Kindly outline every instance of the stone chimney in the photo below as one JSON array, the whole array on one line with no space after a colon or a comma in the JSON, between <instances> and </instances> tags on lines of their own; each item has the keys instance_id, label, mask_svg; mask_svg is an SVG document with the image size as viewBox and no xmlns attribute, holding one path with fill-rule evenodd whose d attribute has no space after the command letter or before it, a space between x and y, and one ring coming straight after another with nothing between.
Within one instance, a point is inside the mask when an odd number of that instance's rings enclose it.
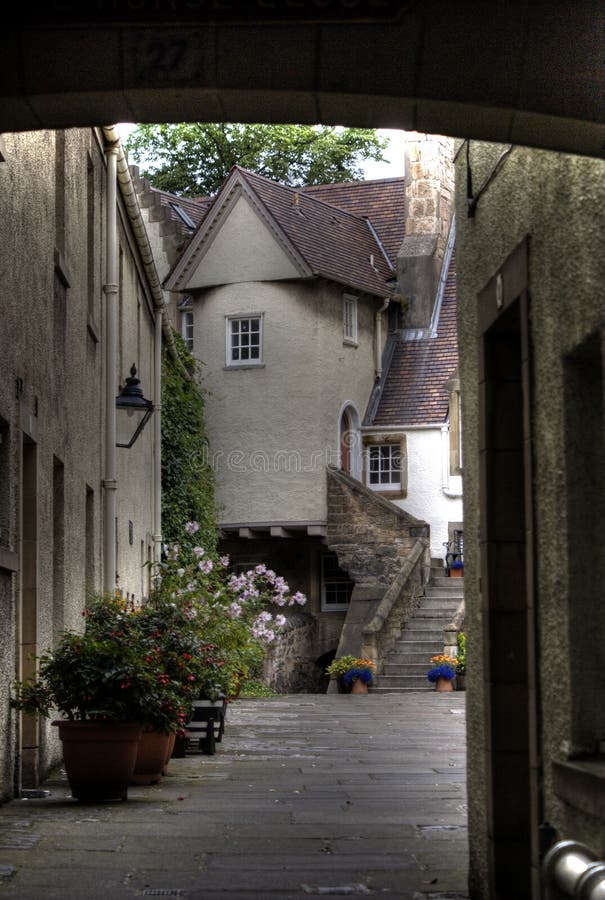
<instances>
[{"instance_id":1,"label":"stone chimney","mask_svg":"<svg viewBox=\"0 0 605 900\"><path fill-rule=\"evenodd\" d=\"M404 326L410 329L428 329L434 304L454 206L454 169L453 162L454 142L452 138L414 133L408 133L405 150L405 214L406 236L397 257L397 268L400 293L407 299L407 313Z\"/></svg>"}]
</instances>

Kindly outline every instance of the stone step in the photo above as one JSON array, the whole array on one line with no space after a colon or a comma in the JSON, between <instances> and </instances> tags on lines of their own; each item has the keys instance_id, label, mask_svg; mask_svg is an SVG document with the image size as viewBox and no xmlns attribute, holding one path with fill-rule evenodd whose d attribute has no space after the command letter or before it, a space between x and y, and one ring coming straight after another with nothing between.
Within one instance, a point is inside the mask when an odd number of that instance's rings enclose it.
<instances>
[{"instance_id":1,"label":"stone step","mask_svg":"<svg viewBox=\"0 0 605 900\"><path fill-rule=\"evenodd\" d=\"M445 576L432 576L427 587L428 591L434 588L463 591L463 586L464 578L453 578Z\"/></svg>"},{"instance_id":2,"label":"stone step","mask_svg":"<svg viewBox=\"0 0 605 900\"><path fill-rule=\"evenodd\" d=\"M455 612L459 605L459 601L457 597L452 598L435 596L430 595L423 599L416 611L421 614L424 610L443 609L445 613L450 611Z\"/></svg>"},{"instance_id":3,"label":"stone step","mask_svg":"<svg viewBox=\"0 0 605 900\"><path fill-rule=\"evenodd\" d=\"M380 676L413 676L426 677L431 665L424 662L414 663L387 663L384 667L384 671Z\"/></svg>"},{"instance_id":4,"label":"stone step","mask_svg":"<svg viewBox=\"0 0 605 900\"><path fill-rule=\"evenodd\" d=\"M420 622L409 623L407 627L398 640L414 640L412 641L424 640L433 641L438 640L443 641L443 633L445 621L441 622L436 620L428 620L424 624Z\"/></svg>"},{"instance_id":5,"label":"stone step","mask_svg":"<svg viewBox=\"0 0 605 900\"><path fill-rule=\"evenodd\" d=\"M459 585L455 579L453 581L449 579L439 579L439 581L444 583L435 583L435 581L426 587L426 592L427 596L435 595L438 596L456 596L463 597L464 593L463 586Z\"/></svg>"},{"instance_id":6,"label":"stone step","mask_svg":"<svg viewBox=\"0 0 605 900\"><path fill-rule=\"evenodd\" d=\"M392 654L397 656L413 654L429 654L429 657L436 654L433 649L437 644L442 646L442 642L436 641L434 637L418 640L409 640L401 639L397 641L388 657L389 660Z\"/></svg>"},{"instance_id":7,"label":"stone step","mask_svg":"<svg viewBox=\"0 0 605 900\"><path fill-rule=\"evenodd\" d=\"M375 677L375 685L371 686L373 691L377 688L380 690L389 689L394 689L398 690L403 689L421 689L434 690L434 685L431 684L425 676L417 675L382 675Z\"/></svg>"},{"instance_id":8,"label":"stone step","mask_svg":"<svg viewBox=\"0 0 605 900\"><path fill-rule=\"evenodd\" d=\"M443 608L441 607L434 608L428 607L417 611L409 622L414 621L417 619L431 619L440 618L448 622L451 620L451 610L447 609L443 610Z\"/></svg>"},{"instance_id":9,"label":"stone step","mask_svg":"<svg viewBox=\"0 0 605 900\"><path fill-rule=\"evenodd\" d=\"M388 658L388 662L385 662L385 671L388 666L395 665L423 665L427 670L430 666L430 659L439 652L434 650L434 645L422 651L410 651L406 653L391 653Z\"/></svg>"}]
</instances>

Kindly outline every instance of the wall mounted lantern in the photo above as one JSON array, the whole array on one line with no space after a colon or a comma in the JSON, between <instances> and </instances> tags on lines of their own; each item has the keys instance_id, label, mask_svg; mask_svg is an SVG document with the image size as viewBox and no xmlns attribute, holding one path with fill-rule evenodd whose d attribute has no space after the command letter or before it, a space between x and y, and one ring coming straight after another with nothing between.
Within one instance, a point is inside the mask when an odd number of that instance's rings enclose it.
<instances>
[{"instance_id":1,"label":"wall mounted lantern","mask_svg":"<svg viewBox=\"0 0 605 900\"><path fill-rule=\"evenodd\" d=\"M116 398L116 446L127 448L132 447L154 411L153 403L144 397L139 380L136 376L136 368L133 363L130 372L130 377L126 377L126 383Z\"/></svg>"}]
</instances>

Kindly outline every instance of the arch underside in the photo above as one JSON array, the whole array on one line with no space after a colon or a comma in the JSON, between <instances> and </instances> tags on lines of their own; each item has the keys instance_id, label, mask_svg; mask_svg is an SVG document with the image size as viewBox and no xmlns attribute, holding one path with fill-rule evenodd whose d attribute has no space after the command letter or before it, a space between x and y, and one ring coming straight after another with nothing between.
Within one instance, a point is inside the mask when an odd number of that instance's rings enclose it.
<instances>
[{"instance_id":1,"label":"arch underside","mask_svg":"<svg viewBox=\"0 0 605 900\"><path fill-rule=\"evenodd\" d=\"M394 3L291 4L288 21L274 20L289 4L249 3L246 22L237 21L228 4L173 2L136 4L137 10L113 10L128 4L95 4L95 9L80 11L81 4L62 3L63 23L47 12L46 22L28 9L29 22L4 29L0 62L0 129L10 131L102 124L121 121L148 122L193 121L286 122L394 128L552 149L600 157L605 156L605 15L602 4L588 0L573 5L512 2L505 4ZM366 13L356 22L354 12L363 8Z\"/></svg>"}]
</instances>

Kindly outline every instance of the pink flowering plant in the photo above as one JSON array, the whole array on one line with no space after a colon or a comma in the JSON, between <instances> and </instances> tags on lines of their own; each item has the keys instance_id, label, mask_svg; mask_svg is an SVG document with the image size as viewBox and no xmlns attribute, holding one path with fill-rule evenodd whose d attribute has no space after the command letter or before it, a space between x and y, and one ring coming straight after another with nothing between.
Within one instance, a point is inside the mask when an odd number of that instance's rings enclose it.
<instances>
[{"instance_id":1,"label":"pink flowering plant","mask_svg":"<svg viewBox=\"0 0 605 900\"><path fill-rule=\"evenodd\" d=\"M188 540L185 549L176 544L165 546L162 563L154 571L154 588L148 605L161 608L166 604L174 604L188 618L195 633L204 646L212 648L207 654L196 654L197 661L206 660L194 673L193 689L198 691L197 696L212 696L219 691L228 695L233 692L238 681L262 664L266 647L273 642L286 625L288 608L306 604L306 597L300 592L292 593L285 580L263 563L239 574L231 572L229 559ZM184 526L189 539L197 534L198 524L192 521Z\"/></svg>"},{"instance_id":2,"label":"pink flowering plant","mask_svg":"<svg viewBox=\"0 0 605 900\"><path fill-rule=\"evenodd\" d=\"M285 580L262 564L242 574L231 573L228 559L207 551L193 542L181 552L177 544L165 548L164 559L153 572L153 591L143 606L134 606L118 593L91 598L84 612L84 633L66 632L55 648L40 655L34 676L16 683L11 705L19 709L48 716L54 709L71 719L94 719L142 722L147 729L169 732L179 730L191 715L193 700L202 697L216 698L233 694L235 685L262 664L266 647L274 641L286 623L286 608L305 604L306 598L300 593L292 594ZM197 522L187 522L186 530L190 537L197 533Z\"/></svg>"}]
</instances>

